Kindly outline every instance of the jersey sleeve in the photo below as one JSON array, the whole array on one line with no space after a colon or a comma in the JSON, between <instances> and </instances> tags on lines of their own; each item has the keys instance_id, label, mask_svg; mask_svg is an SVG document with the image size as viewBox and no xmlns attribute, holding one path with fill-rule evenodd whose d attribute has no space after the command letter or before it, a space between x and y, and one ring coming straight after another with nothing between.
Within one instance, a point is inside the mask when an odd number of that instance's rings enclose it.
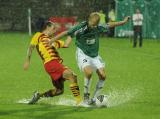
<instances>
[{"instance_id":1,"label":"jersey sleeve","mask_svg":"<svg viewBox=\"0 0 160 119\"><path fill-rule=\"evenodd\" d=\"M30 44L31 45L32 45L36 46L38 43L38 39L40 35L37 33L32 37Z\"/></svg>"},{"instance_id":2,"label":"jersey sleeve","mask_svg":"<svg viewBox=\"0 0 160 119\"><path fill-rule=\"evenodd\" d=\"M67 34L72 37L74 37L75 32L82 28L86 23L87 22L83 22L75 26L70 29L69 29Z\"/></svg>"},{"instance_id":3,"label":"jersey sleeve","mask_svg":"<svg viewBox=\"0 0 160 119\"><path fill-rule=\"evenodd\" d=\"M109 29L109 24L104 24L106 25L99 25L99 29L100 33L107 32Z\"/></svg>"},{"instance_id":4,"label":"jersey sleeve","mask_svg":"<svg viewBox=\"0 0 160 119\"><path fill-rule=\"evenodd\" d=\"M64 41L60 40L56 40L52 45L57 49L59 48L63 48L64 46Z\"/></svg>"}]
</instances>

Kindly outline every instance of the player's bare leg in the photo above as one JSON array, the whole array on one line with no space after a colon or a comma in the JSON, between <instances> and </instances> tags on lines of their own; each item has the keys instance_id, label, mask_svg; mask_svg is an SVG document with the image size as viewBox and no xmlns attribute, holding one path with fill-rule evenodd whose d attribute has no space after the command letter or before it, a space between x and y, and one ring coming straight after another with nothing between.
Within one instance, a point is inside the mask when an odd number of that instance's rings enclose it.
<instances>
[{"instance_id":1,"label":"player's bare leg","mask_svg":"<svg viewBox=\"0 0 160 119\"><path fill-rule=\"evenodd\" d=\"M36 104L34 103L38 102L39 99L43 97L52 97L57 96L63 94L63 90L62 89L58 89L54 88L56 89L50 89L50 90L43 93L39 93L38 91L34 92L32 99L29 101L29 104Z\"/></svg>"},{"instance_id":2,"label":"player's bare leg","mask_svg":"<svg viewBox=\"0 0 160 119\"><path fill-rule=\"evenodd\" d=\"M70 88L72 92L74 97L75 97L76 101L76 103L78 106L81 102L80 92L79 87L77 81L77 77L75 73L69 69L68 69L66 70L65 70L63 74L63 78L70 81L71 85L70 83Z\"/></svg>"},{"instance_id":3,"label":"player's bare leg","mask_svg":"<svg viewBox=\"0 0 160 119\"><path fill-rule=\"evenodd\" d=\"M52 80L52 82L55 87L54 89L51 89L43 93L39 93L38 91L34 92L33 96L29 103L30 104L35 104L37 102L39 102L37 101L41 98L45 98L44 97L46 98L51 97L58 96L62 94L63 94L64 90L64 80L65 79L61 78L60 79L56 81Z\"/></svg>"},{"instance_id":4,"label":"player's bare leg","mask_svg":"<svg viewBox=\"0 0 160 119\"><path fill-rule=\"evenodd\" d=\"M89 102L90 91L91 77L93 73L93 71L91 67L92 66L86 66L86 68L85 66L83 70L84 72L85 77L84 80L84 102L87 103Z\"/></svg>"},{"instance_id":5,"label":"player's bare leg","mask_svg":"<svg viewBox=\"0 0 160 119\"><path fill-rule=\"evenodd\" d=\"M61 76L61 78L57 80L56 81L52 79L52 84L53 84L55 88L53 89L51 89L41 94L40 93L40 97L52 97L57 96L63 94L64 90L64 80Z\"/></svg>"},{"instance_id":6,"label":"player's bare leg","mask_svg":"<svg viewBox=\"0 0 160 119\"><path fill-rule=\"evenodd\" d=\"M63 92L63 89L59 89L55 88L56 89L51 89L48 91L39 95L42 97L52 97L57 96L63 94L64 90Z\"/></svg>"},{"instance_id":7,"label":"player's bare leg","mask_svg":"<svg viewBox=\"0 0 160 119\"><path fill-rule=\"evenodd\" d=\"M95 104L96 98L99 94L101 89L103 88L106 78L106 76L104 68L101 68L97 70L97 73L99 77L99 79L96 85L96 88L94 92L93 99L92 97L91 101L92 105L94 102Z\"/></svg>"}]
</instances>

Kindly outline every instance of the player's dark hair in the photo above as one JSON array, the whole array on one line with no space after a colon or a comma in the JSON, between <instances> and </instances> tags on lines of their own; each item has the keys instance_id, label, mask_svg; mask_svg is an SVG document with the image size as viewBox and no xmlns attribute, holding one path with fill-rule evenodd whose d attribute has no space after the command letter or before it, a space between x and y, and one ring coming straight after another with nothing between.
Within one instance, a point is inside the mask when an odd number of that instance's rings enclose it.
<instances>
[{"instance_id":1,"label":"player's dark hair","mask_svg":"<svg viewBox=\"0 0 160 119\"><path fill-rule=\"evenodd\" d=\"M45 30L49 25L49 28L52 24L53 23L49 22L43 18L39 18L36 23L36 27L37 31L41 32Z\"/></svg>"},{"instance_id":2,"label":"player's dark hair","mask_svg":"<svg viewBox=\"0 0 160 119\"><path fill-rule=\"evenodd\" d=\"M52 25L52 23L47 21L46 21L43 26L41 30L42 31L46 29L47 27L51 27Z\"/></svg>"}]
</instances>

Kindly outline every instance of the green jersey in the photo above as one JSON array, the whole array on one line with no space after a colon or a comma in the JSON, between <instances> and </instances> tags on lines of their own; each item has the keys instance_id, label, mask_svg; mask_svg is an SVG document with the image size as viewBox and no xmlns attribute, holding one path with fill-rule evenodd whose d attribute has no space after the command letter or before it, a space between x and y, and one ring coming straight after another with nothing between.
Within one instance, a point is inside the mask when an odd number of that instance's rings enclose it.
<instances>
[{"instance_id":1,"label":"green jersey","mask_svg":"<svg viewBox=\"0 0 160 119\"><path fill-rule=\"evenodd\" d=\"M76 38L76 43L75 41L76 46L82 50L87 56L94 57L98 56L99 46L99 38L100 34L107 31L108 30L108 26L107 25L105 26L100 26L100 25L94 28L90 28L89 29L88 24L86 21L79 24L80 25L75 26L68 31L68 35L72 36L71 37L75 36Z\"/></svg>"}]
</instances>

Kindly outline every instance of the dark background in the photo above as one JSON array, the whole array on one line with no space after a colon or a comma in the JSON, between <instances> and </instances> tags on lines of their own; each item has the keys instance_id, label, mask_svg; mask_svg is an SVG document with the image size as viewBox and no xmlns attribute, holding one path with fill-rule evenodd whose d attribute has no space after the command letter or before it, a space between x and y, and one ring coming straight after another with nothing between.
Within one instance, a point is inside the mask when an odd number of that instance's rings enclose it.
<instances>
[{"instance_id":1,"label":"dark background","mask_svg":"<svg viewBox=\"0 0 160 119\"><path fill-rule=\"evenodd\" d=\"M27 20L28 14L28 8L31 8L32 14L32 27L34 30L34 25L36 21L39 17L47 18L53 16L76 16L78 17L78 21L82 21L83 20L87 17L90 12L95 11L103 10L105 14L107 14L109 10L109 9L114 8L115 4L114 5L114 0L0 0L0 30L3 31L27 31L28 19Z\"/></svg>"}]
</instances>

